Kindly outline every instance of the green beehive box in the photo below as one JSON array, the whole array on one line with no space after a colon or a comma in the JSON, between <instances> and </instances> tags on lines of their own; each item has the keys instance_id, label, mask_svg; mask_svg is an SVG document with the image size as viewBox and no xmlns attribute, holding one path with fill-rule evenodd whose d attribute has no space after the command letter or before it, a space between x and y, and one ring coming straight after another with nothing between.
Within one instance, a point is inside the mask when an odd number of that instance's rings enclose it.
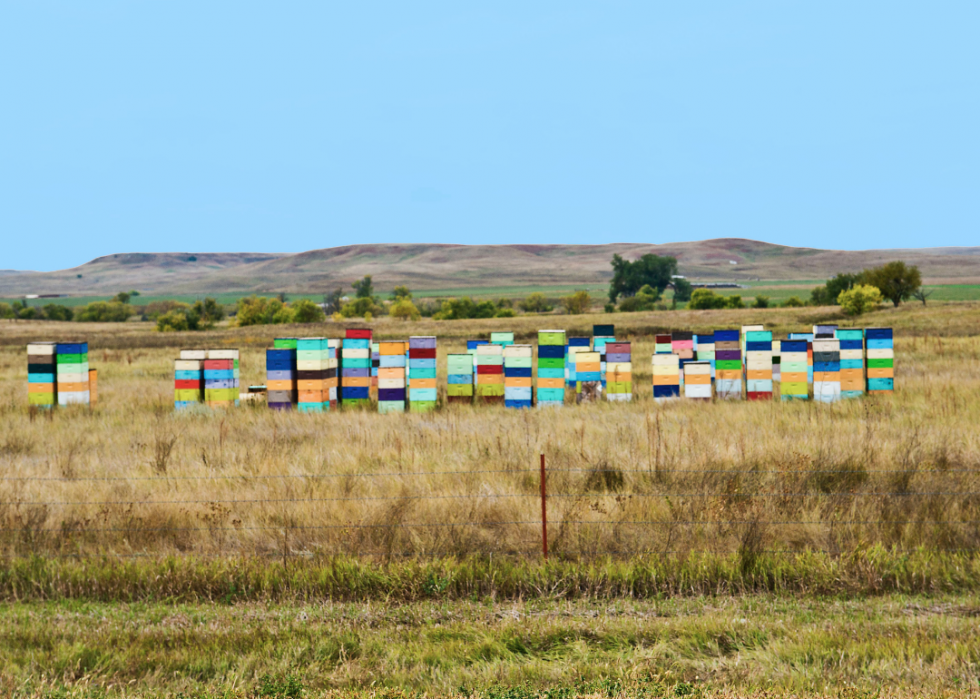
<instances>
[{"instance_id":1,"label":"green beehive box","mask_svg":"<svg viewBox=\"0 0 980 699\"><path fill-rule=\"evenodd\" d=\"M274 338L274 349L297 349L298 338Z\"/></svg>"},{"instance_id":2,"label":"green beehive box","mask_svg":"<svg viewBox=\"0 0 980 699\"><path fill-rule=\"evenodd\" d=\"M540 331L538 335L538 345L559 345L563 346L565 343L565 333L562 331Z\"/></svg>"}]
</instances>

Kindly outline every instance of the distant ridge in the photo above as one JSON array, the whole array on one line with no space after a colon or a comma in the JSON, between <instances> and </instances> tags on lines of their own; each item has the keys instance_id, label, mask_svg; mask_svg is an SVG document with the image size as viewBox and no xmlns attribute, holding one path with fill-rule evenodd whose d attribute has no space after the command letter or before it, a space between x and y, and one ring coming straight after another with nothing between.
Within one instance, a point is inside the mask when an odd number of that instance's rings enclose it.
<instances>
[{"instance_id":1,"label":"distant ridge","mask_svg":"<svg viewBox=\"0 0 980 699\"><path fill-rule=\"evenodd\" d=\"M543 287L605 284L611 276L610 259L614 253L631 260L645 253L676 256L681 274L704 281L789 280L823 279L842 271L851 271L897 259L918 265L926 278L941 278L947 282L980 278L980 247L842 251L796 248L743 239L726 238L694 242L658 244L621 243L602 245L504 245L380 244L334 247L293 254L249 253L122 253L100 257L73 269L50 272L0 272L0 297L40 293L80 295L103 295L131 289L153 294L188 294L234 292L269 292L320 293L342 286L348 290L352 281L371 273L379 291L404 283L416 291L460 290L507 286Z\"/></svg>"}]
</instances>

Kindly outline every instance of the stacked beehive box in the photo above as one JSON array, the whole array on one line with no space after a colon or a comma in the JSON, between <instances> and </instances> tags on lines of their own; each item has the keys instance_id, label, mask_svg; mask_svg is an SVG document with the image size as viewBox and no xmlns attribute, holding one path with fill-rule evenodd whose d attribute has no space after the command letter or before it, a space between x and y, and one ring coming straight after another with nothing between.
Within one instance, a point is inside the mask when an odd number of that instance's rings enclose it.
<instances>
[{"instance_id":1,"label":"stacked beehive box","mask_svg":"<svg viewBox=\"0 0 980 699\"><path fill-rule=\"evenodd\" d=\"M773 377L774 384L779 384L781 381L781 341L773 339L772 344Z\"/></svg>"},{"instance_id":2,"label":"stacked beehive box","mask_svg":"<svg viewBox=\"0 0 980 699\"><path fill-rule=\"evenodd\" d=\"M406 373L407 364L406 355L406 349L407 343L403 341L383 341L378 344L378 413L405 412L408 387Z\"/></svg>"},{"instance_id":3,"label":"stacked beehive box","mask_svg":"<svg viewBox=\"0 0 980 699\"><path fill-rule=\"evenodd\" d=\"M540 330L538 334L537 402L538 407L557 406L563 406L566 381L566 335L564 330Z\"/></svg>"},{"instance_id":4,"label":"stacked beehive box","mask_svg":"<svg viewBox=\"0 0 980 699\"><path fill-rule=\"evenodd\" d=\"M476 395L477 375L477 349L479 346L489 344L489 342L485 340L467 340L467 353L471 355L473 368L472 375L472 380L474 388L474 395Z\"/></svg>"},{"instance_id":5,"label":"stacked beehive box","mask_svg":"<svg viewBox=\"0 0 980 699\"><path fill-rule=\"evenodd\" d=\"M28 364L28 405L50 408L57 404L57 379L56 346L53 342L38 342L27 344Z\"/></svg>"},{"instance_id":6,"label":"stacked beehive box","mask_svg":"<svg viewBox=\"0 0 980 699\"><path fill-rule=\"evenodd\" d=\"M378 396L380 357L380 343L373 342L371 346L372 353L371 376L371 393L373 397L377 398Z\"/></svg>"},{"instance_id":7,"label":"stacked beehive box","mask_svg":"<svg viewBox=\"0 0 980 699\"><path fill-rule=\"evenodd\" d=\"M751 330L746 332L745 339L746 392L748 400L771 400L773 396L772 345L772 331L755 331Z\"/></svg>"},{"instance_id":8,"label":"stacked beehive box","mask_svg":"<svg viewBox=\"0 0 980 699\"><path fill-rule=\"evenodd\" d=\"M490 343L502 346L508 346L514 344L514 332L492 332L490 336Z\"/></svg>"},{"instance_id":9,"label":"stacked beehive box","mask_svg":"<svg viewBox=\"0 0 980 699\"><path fill-rule=\"evenodd\" d=\"M669 334L655 334L655 354L671 354L673 350L672 345L672 336Z\"/></svg>"},{"instance_id":10,"label":"stacked beehive box","mask_svg":"<svg viewBox=\"0 0 980 699\"><path fill-rule=\"evenodd\" d=\"M330 409L330 396L329 392L330 374L336 374L336 358L332 362L330 358L331 353L327 338L319 337L315 338L300 338L297 342L296 358L297 396L297 408L304 412L322 412Z\"/></svg>"},{"instance_id":11,"label":"stacked beehive box","mask_svg":"<svg viewBox=\"0 0 980 699\"><path fill-rule=\"evenodd\" d=\"M473 354L448 354L447 359L447 403L459 403L472 404L474 393L474 376L475 346Z\"/></svg>"},{"instance_id":12,"label":"stacked beehive box","mask_svg":"<svg viewBox=\"0 0 980 699\"><path fill-rule=\"evenodd\" d=\"M606 396L608 400L615 401L628 402L632 400L632 377L631 344L627 342L607 342L605 346L606 352Z\"/></svg>"},{"instance_id":13,"label":"stacked beehive box","mask_svg":"<svg viewBox=\"0 0 980 699\"><path fill-rule=\"evenodd\" d=\"M89 404L88 374L89 370L88 361L88 344L84 343L57 343L55 347L56 377L56 394L58 405L81 404Z\"/></svg>"},{"instance_id":14,"label":"stacked beehive box","mask_svg":"<svg viewBox=\"0 0 980 699\"><path fill-rule=\"evenodd\" d=\"M698 362L708 361L710 365L710 378L713 380L715 376L715 357L714 334L696 335L695 340L695 352Z\"/></svg>"},{"instance_id":15,"label":"stacked beehive box","mask_svg":"<svg viewBox=\"0 0 980 699\"><path fill-rule=\"evenodd\" d=\"M840 343L840 364L841 398L854 398L863 396L865 391L864 360L864 348L863 331L859 329L837 329L836 336Z\"/></svg>"},{"instance_id":16,"label":"stacked beehive box","mask_svg":"<svg viewBox=\"0 0 980 699\"><path fill-rule=\"evenodd\" d=\"M566 387L572 389L576 389L577 385L577 378L575 372L576 363L573 354L584 351L590 351L591 342L589 337L569 337L565 355L566 377Z\"/></svg>"},{"instance_id":17,"label":"stacked beehive box","mask_svg":"<svg viewBox=\"0 0 980 699\"><path fill-rule=\"evenodd\" d=\"M266 350L266 376L267 403L269 408L279 410L292 410L298 402L297 384L298 378L296 338L276 338L274 342L274 348Z\"/></svg>"},{"instance_id":18,"label":"stacked beehive box","mask_svg":"<svg viewBox=\"0 0 980 699\"><path fill-rule=\"evenodd\" d=\"M345 337L340 350L341 354L340 363L341 372L340 383L340 402L345 406L365 405L370 402L371 347L372 333L369 329L351 329L346 330Z\"/></svg>"},{"instance_id":19,"label":"stacked beehive box","mask_svg":"<svg viewBox=\"0 0 980 699\"><path fill-rule=\"evenodd\" d=\"M799 399L806 400L809 396L808 373L808 343L805 339L797 340L781 340L781 361L780 392L782 400Z\"/></svg>"},{"instance_id":20,"label":"stacked beehive box","mask_svg":"<svg viewBox=\"0 0 980 699\"><path fill-rule=\"evenodd\" d=\"M533 349L531 345L521 345L514 344L503 347L504 392L505 406L509 408L530 408L532 404L532 373Z\"/></svg>"},{"instance_id":21,"label":"stacked beehive box","mask_svg":"<svg viewBox=\"0 0 980 699\"><path fill-rule=\"evenodd\" d=\"M339 356L341 351L342 343L342 339L326 339L327 351L327 359L326 368L324 372L324 400L326 409L329 400L329 410L336 410L338 406L340 390L340 379Z\"/></svg>"},{"instance_id":22,"label":"stacked beehive box","mask_svg":"<svg viewBox=\"0 0 980 699\"><path fill-rule=\"evenodd\" d=\"M435 336L414 336L409 338L409 404L411 412L426 412L435 409L437 401L436 376L436 360L437 350Z\"/></svg>"},{"instance_id":23,"label":"stacked beehive box","mask_svg":"<svg viewBox=\"0 0 980 699\"><path fill-rule=\"evenodd\" d=\"M189 408L200 404L204 399L204 362L207 357L207 350L184 349L180 351L179 359L175 360L174 366L175 394L174 392L175 409L179 410Z\"/></svg>"},{"instance_id":24,"label":"stacked beehive box","mask_svg":"<svg viewBox=\"0 0 980 699\"><path fill-rule=\"evenodd\" d=\"M652 372L653 396L657 401L661 401L680 396L680 358L671 352L660 352L652 355Z\"/></svg>"},{"instance_id":25,"label":"stacked beehive box","mask_svg":"<svg viewBox=\"0 0 980 699\"><path fill-rule=\"evenodd\" d=\"M695 360L686 363L684 367L685 380L684 387L684 396L689 399L708 400L712 399L711 372L711 365L710 361Z\"/></svg>"},{"instance_id":26,"label":"stacked beehive box","mask_svg":"<svg viewBox=\"0 0 980 699\"><path fill-rule=\"evenodd\" d=\"M893 333L892 328L867 328L865 334L867 365L867 388L869 392L889 392L894 390L894 356Z\"/></svg>"},{"instance_id":27,"label":"stacked beehive box","mask_svg":"<svg viewBox=\"0 0 980 699\"><path fill-rule=\"evenodd\" d=\"M498 344L485 344L477 347L476 361L477 379L476 394L479 402L486 403L502 403L504 398L503 350L503 346Z\"/></svg>"},{"instance_id":28,"label":"stacked beehive box","mask_svg":"<svg viewBox=\"0 0 980 699\"><path fill-rule=\"evenodd\" d=\"M740 341L740 332L736 330L716 330L714 334L715 360L715 392L718 398L725 399L742 399L742 357Z\"/></svg>"},{"instance_id":29,"label":"stacked beehive box","mask_svg":"<svg viewBox=\"0 0 980 699\"><path fill-rule=\"evenodd\" d=\"M611 342L615 342L615 329L614 325L608 324L598 324L593 326L593 331L592 350L600 354L600 381L604 390L606 386L607 358L606 345Z\"/></svg>"},{"instance_id":30,"label":"stacked beehive box","mask_svg":"<svg viewBox=\"0 0 980 699\"><path fill-rule=\"evenodd\" d=\"M814 337L812 333L789 333L789 340L803 341L807 342L807 381L810 386L813 382L813 354L812 345Z\"/></svg>"},{"instance_id":31,"label":"stacked beehive box","mask_svg":"<svg viewBox=\"0 0 980 699\"><path fill-rule=\"evenodd\" d=\"M581 351L574 354L576 365L576 400L580 403L596 402L601 395L602 391L601 357L600 353L593 351Z\"/></svg>"},{"instance_id":32,"label":"stacked beehive box","mask_svg":"<svg viewBox=\"0 0 980 699\"><path fill-rule=\"evenodd\" d=\"M90 399L89 401L90 405L95 405L97 401L97 379L98 373L96 369L90 368L88 377L89 379L89 391Z\"/></svg>"},{"instance_id":33,"label":"stacked beehive box","mask_svg":"<svg viewBox=\"0 0 980 699\"><path fill-rule=\"evenodd\" d=\"M209 407L216 408L234 407L239 405L239 349L212 349L207 351L207 357L204 361L204 383L205 401Z\"/></svg>"},{"instance_id":34,"label":"stacked beehive box","mask_svg":"<svg viewBox=\"0 0 980 699\"><path fill-rule=\"evenodd\" d=\"M833 402L839 400L841 396L840 369L840 342L835 338L829 338L819 339L815 338L813 342L814 377L814 400L822 402Z\"/></svg>"},{"instance_id":35,"label":"stacked beehive box","mask_svg":"<svg viewBox=\"0 0 980 699\"><path fill-rule=\"evenodd\" d=\"M676 331L671 334L671 341L672 353L679 357L680 375L680 382L683 387L685 378L684 368L687 362L694 360L694 337L693 333L685 331Z\"/></svg>"}]
</instances>

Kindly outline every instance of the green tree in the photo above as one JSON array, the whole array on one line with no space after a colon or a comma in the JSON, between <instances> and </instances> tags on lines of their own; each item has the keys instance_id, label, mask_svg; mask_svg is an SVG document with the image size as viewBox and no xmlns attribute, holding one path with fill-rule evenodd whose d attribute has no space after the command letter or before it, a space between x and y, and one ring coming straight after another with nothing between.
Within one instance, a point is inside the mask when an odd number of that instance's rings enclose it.
<instances>
[{"instance_id":1,"label":"green tree","mask_svg":"<svg viewBox=\"0 0 980 699\"><path fill-rule=\"evenodd\" d=\"M225 311L223 306L215 299L207 296L203 301L199 301L194 304L194 308L197 312L200 318L201 325L210 328L225 318Z\"/></svg>"},{"instance_id":2,"label":"green tree","mask_svg":"<svg viewBox=\"0 0 980 699\"><path fill-rule=\"evenodd\" d=\"M654 254L647 254L632 262L626 260L617 254L612 257L613 276L609 291L609 301L614 304L620 296L632 297L645 285L649 285L657 290L658 294L662 294L677 272L677 258L666 256L662 257Z\"/></svg>"},{"instance_id":3,"label":"green tree","mask_svg":"<svg viewBox=\"0 0 980 699\"><path fill-rule=\"evenodd\" d=\"M693 288L690 282L685 279L679 278L674 278L672 282L674 290L673 300L676 302L685 302L690 301L693 292Z\"/></svg>"},{"instance_id":4,"label":"green tree","mask_svg":"<svg viewBox=\"0 0 980 699\"><path fill-rule=\"evenodd\" d=\"M752 307L758 309L765 309L770 307L770 298L767 296L761 295L756 296Z\"/></svg>"},{"instance_id":5,"label":"green tree","mask_svg":"<svg viewBox=\"0 0 980 699\"><path fill-rule=\"evenodd\" d=\"M553 311L553 306L548 303L546 298L542 292L533 292L519 303L520 308L526 312L531 313L543 313Z\"/></svg>"},{"instance_id":6,"label":"green tree","mask_svg":"<svg viewBox=\"0 0 980 699\"><path fill-rule=\"evenodd\" d=\"M743 309L746 307L740 295L731 295L733 296L726 297L725 308L732 309Z\"/></svg>"},{"instance_id":7,"label":"green tree","mask_svg":"<svg viewBox=\"0 0 980 699\"><path fill-rule=\"evenodd\" d=\"M397 286L393 289L392 294L392 300L397 301L402 299L406 299L411 300L413 296L408 287L403 285L401 286Z\"/></svg>"},{"instance_id":8,"label":"green tree","mask_svg":"<svg viewBox=\"0 0 980 699\"><path fill-rule=\"evenodd\" d=\"M511 308L500 308L495 313L494 317L499 318L511 318L516 316L516 312Z\"/></svg>"},{"instance_id":9,"label":"green tree","mask_svg":"<svg viewBox=\"0 0 980 699\"><path fill-rule=\"evenodd\" d=\"M421 319L421 315L418 309L412 301L410 297L402 297L394 303L388 311L391 317L403 320L411 320L413 321Z\"/></svg>"},{"instance_id":10,"label":"green tree","mask_svg":"<svg viewBox=\"0 0 980 699\"><path fill-rule=\"evenodd\" d=\"M656 302L660 300L660 295L656 289L649 285L644 285L634 296L621 299L619 306L620 312L633 312L654 310Z\"/></svg>"},{"instance_id":11,"label":"green tree","mask_svg":"<svg viewBox=\"0 0 980 699\"><path fill-rule=\"evenodd\" d=\"M18 311L18 318L24 320L29 320L40 319L42 316L41 312L35 307L25 306Z\"/></svg>"},{"instance_id":12,"label":"green tree","mask_svg":"<svg viewBox=\"0 0 980 699\"><path fill-rule=\"evenodd\" d=\"M43 316L49 320L60 321L72 321L74 314L73 310L69 307L57 304L46 304L43 309Z\"/></svg>"},{"instance_id":13,"label":"green tree","mask_svg":"<svg viewBox=\"0 0 980 699\"><path fill-rule=\"evenodd\" d=\"M827 281L824 285L814 288L811 293L811 301L812 305L821 306L833 305L837 303L837 299L842 291L848 290L861 281L862 273L839 273L833 278Z\"/></svg>"},{"instance_id":14,"label":"green tree","mask_svg":"<svg viewBox=\"0 0 980 699\"><path fill-rule=\"evenodd\" d=\"M903 302L911 298L921 285L921 275L917 266L908 266L902 261L894 261L881 266L865 270L862 274L862 283L871 285L878 288L884 298L890 301L897 307Z\"/></svg>"},{"instance_id":15,"label":"green tree","mask_svg":"<svg viewBox=\"0 0 980 699\"><path fill-rule=\"evenodd\" d=\"M837 300L845 315L854 316L873 310L882 303L883 299L882 293L877 287L869 285L857 285L848 290L842 291Z\"/></svg>"},{"instance_id":16,"label":"green tree","mask_svg":"<svg viewBox=\"0 0 980 699\"><path fill-rule=\"evenodd\" d=\"M561 298L561 304L567 313L573 315L583 314L587 312L591 306L592 300L590 294L584 290L580 290L568 296Z\"/></svg>"},{"instance_id":17,"label":"green tree","mask_svg":"<svg viewBox=\"0 0 980 699\"><path fill-rule=\"evenodd\" d=\"M237 303L235 321L236 325L242 327L254 325L271 324L275 322L274 318L286 305L277 298L260 297L253 295L253 296L239 299Z\"/></svg>"},{"instance_id":18,"label":"green tree","mask_svg":"<svg viewBox=\"0 0 980 699\"><path fill-rule=\"evenodd\" d=\"M128 304L131 298L132 293L128 292L119 292L112 300L123 304Z\"/></svg>"},{"instance_id":19,"label":"green tree","mask_svg":"<svg viewBox=\"0 0 980 699\"><path fill-rule=\"evenodd\" d=\"M912 294L912 298L921 302L923 306L927 305L927 301L929 297L931 297L934 291L926 291L920 288Z\"/></svg>"},{"instance_id":20,"label":"green tree","mask_svg":"<svg viewBox=\"0 0 980 699\"><path fill-rule=\"evenodd\" d=\"M786 299L783 303L783 307L802 307L805 305L803 301L799 297L794 295Z\"/></svg>"},{"instance_id":21,"label":"green tree","mask_svg":"<svg viewBox=\"0 0 980 699\"><path fill-rule=\"evenodd\" d=\"M383 314L384 310L383 307L376 305L372 297L359 297L343 305L340 312L343 318L366 317L368 313L372 316Z\"/></svg>"},{"instance_id":22,"label":"green tree","mask_svg":"<svg viewBox=\"0 0 980 699\"><path fill-rule=\"evenodd\" d=\"M273 315L271 321L272 324L289 324L295 322L295 316L292 308L287 304L282 304Z\"/></svg>"},{"instance_id":23,"label":"green tree","mask_svg":"<svg viewBox=\"0 0 980 699\"><path fill-rule=\"evenodd\" d=\"M313 323L324 322L326 318L324 311L318 305L307 299L302 299L295 302L290 306L293 314L293 322L300 323Z\"/></svg>"},{"instance_id":24,"label":"green tree","mask_svg":"<svg viewBox=\"0 0 980 699\"><path fill-rule=\"evenodd\" d=\"M134 315L135 311L132 306L115 301L108 302L100 301L90 303L79 309L75 314L75 320L79 322L124 322Z\"/></svg>"},{"instance_id":25,"label":"green tree","mask_svg":"<svg viewBox=\"0 0 980 699\"><path fill-rule=\"evenodd\" d=\"M323 299L325 307L325 312L332 314L340 311L343 305L345 295L342 288L339 287L334 291L324 295Z\"/></svg>"},{"instance_id":26,"label":"green tree","mask_svg":"<svg viewBox=\"0 0 980 699\"><path fill-rule=\"evenodd\" d=\"M355 292L356 298L373 298L374 294L373 284L371 275L365 275L362 280L353 282L352 286Z\"/></svg>"},{"instance_id":27,"label":"green tree","mask_svg":"<svg viewBox=\"0 0 980 699\"><path fill-rule=\"evenodd\" d=\"M726 307L726 298L709 289L701 288L693 290L688 308L694 310L698 310L721 309Z\"/></svg>"},{"instance_id":28,"label":"green tree","mask_svg":"<svg viewBox=\"0 0 980 699\"><path fill-rule=\"evenodd\" d=\"M0 318L5 319L11 319L16 318L16 313L10 304L4 302L0 302Z\"/></svg>"},{"instance_id":29,"label":"green tree","mask_svg":"<svg viewBox=\"0 0 980 699\"><path fill-rule=\"evenodd\" d=\"M491 318L495 316L498 309L492 301L475 302L468 297L443 300L441 310L432 317L437 320L452 320L472 318Z\"/></svg>"},{"instance_id":30,"label":"green tree","mask_svg":"<svg viewBox=\"0 0 980 699\"><path fill-rule=\"evenodd\" d=\"M188 320L188 315L185 310L173 309L157 317L156 328L158 332L181 332L190 330L190 324Z\"/></svg>"}]
</instances>

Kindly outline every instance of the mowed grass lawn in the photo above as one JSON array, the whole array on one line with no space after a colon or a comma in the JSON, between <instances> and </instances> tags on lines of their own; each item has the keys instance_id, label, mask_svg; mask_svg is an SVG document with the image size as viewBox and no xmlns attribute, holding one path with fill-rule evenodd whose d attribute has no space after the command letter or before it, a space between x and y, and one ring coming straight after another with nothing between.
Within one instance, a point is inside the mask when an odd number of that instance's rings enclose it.
<instances>
[{"instance_id":1,"label":"mowed grass lawn","mask_svg":"<svg viewBox=\"0 0 980 699\"><path fill-rule=\"evenodd\" d=\"M339 603L322 600L284 604L173 604L62 602L1 604L0 612L0 676L8 693L28 696L125 696L318 696L322 695L531 697L618 696L881 696L975 696L980 689L980 646L977 642L978 604L977 596L876 596L853 599L750 595L606 600L442 601L396 604L374 601Z\"/></svg>"}]
</instances>

